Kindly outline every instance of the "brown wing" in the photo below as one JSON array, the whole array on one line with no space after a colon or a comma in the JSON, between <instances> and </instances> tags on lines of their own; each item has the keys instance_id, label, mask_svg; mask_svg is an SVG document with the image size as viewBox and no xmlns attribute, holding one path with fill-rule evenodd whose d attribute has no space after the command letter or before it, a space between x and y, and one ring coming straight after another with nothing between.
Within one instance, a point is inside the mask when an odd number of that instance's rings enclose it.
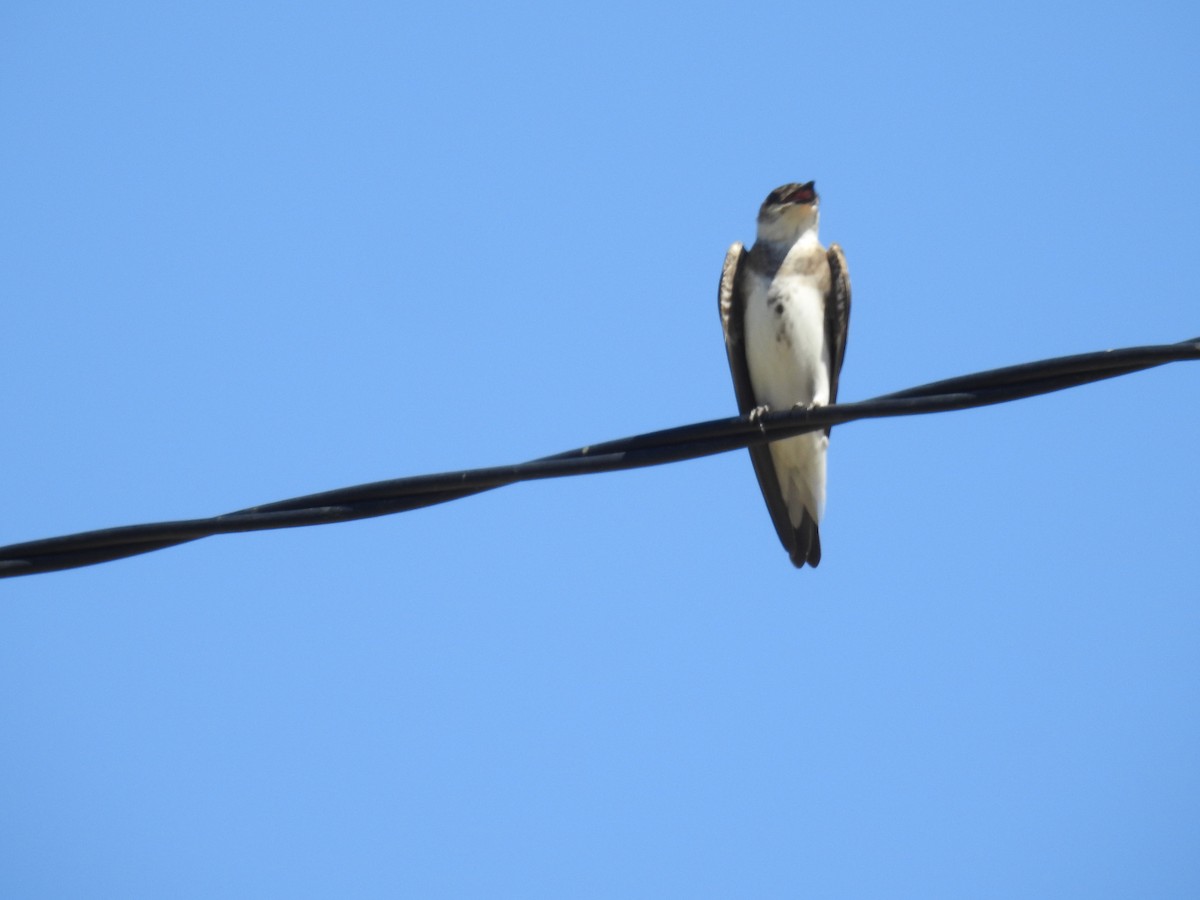
<instances>
[{"instance_id":1,"label":"brown wing","mask_svg":"<svg viewBox=\"0 0 1200 900\"><path fill-rule=\"evenodd\" d=\"M719 310L730 369L740 414L746 415L757 406L749 374L745 351L744 332L744 293L742 285L742 272L748 255L741 242L736 242L730 248L724 261L719 288Z\"/></svg>"},{"instance_id":2,"label":"brown wing","mask_svg":"<svg viewBox=\"0 0 1200 900\"><path fill-rule=\"evenodd\" d=\"M747 415L759 405L755 399L746 356L744 334L745 293L743 283L747 254L740 241L730 247L724 262L719 289L719 310L730 369L740 414ZM801 567L807 562L815 567L821 558L817 525L806 512L799 527L792 526L767 442L748 447L759 485L778 536L794 565Z\"/></svg>"},{"instance_id":3,"label":"brown wing","mask_svg":"<svg viewBox=\"0 0 1200 900\"><path fill-rule=\"evenodd\" d=\"M840 245L834 243L828 248L827 255L831 273L831 290L826 302L825 313L826 339L830 354L830 403L836 403L840 374L846 349L851 303L851 288L845 256Z\"/></svg>"}]
</instances>

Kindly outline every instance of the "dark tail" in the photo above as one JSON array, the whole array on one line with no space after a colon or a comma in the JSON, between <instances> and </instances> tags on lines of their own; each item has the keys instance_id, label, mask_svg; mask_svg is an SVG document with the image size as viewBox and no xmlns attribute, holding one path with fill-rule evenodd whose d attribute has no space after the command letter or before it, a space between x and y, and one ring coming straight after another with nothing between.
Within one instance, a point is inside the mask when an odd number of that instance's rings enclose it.
<instances>
[{"instance_id":1,"label":"dark tail","mask_svg":"<svg viewBox=\"0 0 1200 900\"><path fill-rule=\"evenodd\" d=\"M802 568L806 563L815 568L820 564L821 552L818 525L806 509L801 524L793 530L794 539L790 552L791 561L798 568Z\"/></svg>"}]
</instances>

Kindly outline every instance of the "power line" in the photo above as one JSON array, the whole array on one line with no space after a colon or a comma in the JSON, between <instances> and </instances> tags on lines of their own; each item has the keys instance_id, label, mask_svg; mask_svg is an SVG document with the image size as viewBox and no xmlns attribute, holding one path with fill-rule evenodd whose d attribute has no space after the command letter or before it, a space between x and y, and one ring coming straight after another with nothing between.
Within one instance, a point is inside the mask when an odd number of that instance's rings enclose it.
<instances>
[{"instance_id":1,"label":"power line","mask_svg":"<svg viewBox=\"0 0 1200 900\"><path fill-rule=\"evenodd\" d=\"M712 420L592 445L524 463L387 480L293 498L213 517L108 528L0 547L0 577L27 575L89 565L157 550L214 535L342 522L390 514L437 504L519 482L652 466L717 454L857 420L944 412L1002 403L1069 388L1178 361L1200 360L1200 337L1175 344L1145 346L1055 358L948 379L862 401L817 408L768 413L753 424L741 417Z\"/></svg>"}]
</instances>

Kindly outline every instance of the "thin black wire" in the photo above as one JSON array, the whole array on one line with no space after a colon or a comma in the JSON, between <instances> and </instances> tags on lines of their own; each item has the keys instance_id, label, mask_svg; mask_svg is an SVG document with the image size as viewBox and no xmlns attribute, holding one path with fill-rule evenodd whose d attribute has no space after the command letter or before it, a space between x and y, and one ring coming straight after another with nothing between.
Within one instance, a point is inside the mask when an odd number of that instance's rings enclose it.
<instances>
[{"instance_id":1,"label":"thin black wire","mask_svg":"<svg viewBox=\"0 0 1200 900\"><path fill-rule=\"evenodd\" d=\"M712 455L857 420L944 412L1002 403L1061 390L1178 361L1200 360L1200 338L1174 344L1145 346L1070 356L996 369L931 383L867 400L810 409L768 413L753 424L743 417L712 420L584 447L520 464L386 480L293 498L213 517L109 528L0 547L0 577L26 575L89 565L166 548L213 535L341 522L397 513L453 500L518 482L653 466Z\"/></svg>"}]
</instances>

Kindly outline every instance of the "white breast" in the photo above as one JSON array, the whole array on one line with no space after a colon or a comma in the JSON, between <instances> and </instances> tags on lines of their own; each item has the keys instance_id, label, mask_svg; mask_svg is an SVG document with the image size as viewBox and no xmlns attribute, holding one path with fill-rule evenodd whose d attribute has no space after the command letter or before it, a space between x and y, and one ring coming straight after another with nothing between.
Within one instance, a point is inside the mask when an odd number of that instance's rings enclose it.
<instances>
[{"instance_id":1,"label":"white breast","mask_svg":"<svg viewBox=\"0 0 1200 900\"><path fill-rule=\"evenodd\" d=\"M747 290L745 312L745 345L748 368L756 402L778 411L787 411L795 405L826 405L829 400L829 356L824 327L824 300L814 277L792 274L770 280L753 275ZM824 514L827 437L823 430L771 443L771 453L792 525L799 526L806 508L818 523Z\"/></svg>"},{"instance_id":2,"label":"white breast","mask_svg":"<svg viewBox=\"0 0 1200 900\"><path fill-rule=\"evenodd\" d=\"M824 300L813 277L794 275L768 282L765 278L754 278L746 297L745 332L747 362L757 402L779 410L789 409L796 404L826 404L829 399L829 357L824 328Z\"/></svg>"}]
</instances>

